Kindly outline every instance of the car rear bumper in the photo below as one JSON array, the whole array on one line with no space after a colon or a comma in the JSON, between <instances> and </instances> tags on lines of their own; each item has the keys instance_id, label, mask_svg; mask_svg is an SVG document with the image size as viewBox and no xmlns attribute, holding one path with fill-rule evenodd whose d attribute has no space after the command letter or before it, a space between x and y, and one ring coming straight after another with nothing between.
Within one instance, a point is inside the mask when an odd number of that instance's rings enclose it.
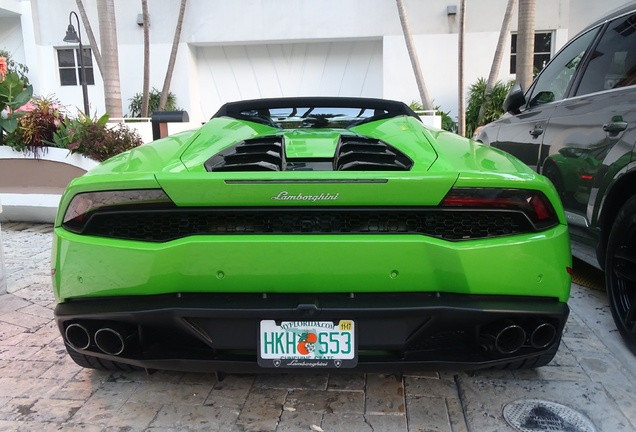
<instances>
[{"instance_id":1,"label":"car rear bumper","mask_svg":"<svg viewBox=\"0 0 636 432\"><path fill-rule=\"evenodd\" d=\"M59 303L72 299L120 296L124 297L180 293L286 293L441 292L465 294L553 297L565 302L569 296L571 280L566 268L572 266L567 226L560 225L544 232L477 240L452 242L422 235L405 234L401 235L282 235L192 236L164 243L111 239L74 234L59 227L55 229L52 263L55 271L53 282L56 297Z\"/></svg>"},{"instance_id":2,"label":"car rear bumper","mask_svg":"<svg viewBox=\"0 0 636 432\"><path fill-rule=\"evenodd\" d=\"M477 369L509 364L553 351L559 343L569 312L567 304L554 299L510 296L483 296L437 293L398 293L392 294L359 293L355 294L278 294L265 296L256 294L192 294L80 300L59 304L55 311L56 321L65 341L79 353L144 368L202 372L216 371L235 372L272 371L257 365L257 349L260 320L297 321L325 321L354 320L356 328L358 371L400 371L430 369ZM116 344L96 343L95 333L104 329L117 335Z\"/></svg>"}]
</instances>

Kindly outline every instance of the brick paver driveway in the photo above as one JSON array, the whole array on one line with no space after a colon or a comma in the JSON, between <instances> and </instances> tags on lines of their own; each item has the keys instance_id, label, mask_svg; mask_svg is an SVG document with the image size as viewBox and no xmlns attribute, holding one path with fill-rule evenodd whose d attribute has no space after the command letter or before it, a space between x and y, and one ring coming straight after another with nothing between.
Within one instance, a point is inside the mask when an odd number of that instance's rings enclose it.
<instances>
[{"instance_id":1,"label":"brick paver driveway","mask_svg":"<svg viewBox=\"0 0 636 432\"><path fill-rule=\"evenodd\" d=\"M0 234L4 248L8 294L0 295L0 430L5 431L169 431L192 430L225 431L475 431L514 431L503 418L502 409L507 403L521 399L540 399L555 402L574 408L589 418L599 431L636 431L636 359L623 345L612 323L605 294L573 285L572 312L561 347L552 364L536 370L483 372L432 372L400 377L378 374L327 375L229 375L219 382L214 374L194 374L170 372L144 373L110 373L81 369L70 360L52 320L53 298L49 285L51 226L4 223Z\"/></svg>"}]
</instances>

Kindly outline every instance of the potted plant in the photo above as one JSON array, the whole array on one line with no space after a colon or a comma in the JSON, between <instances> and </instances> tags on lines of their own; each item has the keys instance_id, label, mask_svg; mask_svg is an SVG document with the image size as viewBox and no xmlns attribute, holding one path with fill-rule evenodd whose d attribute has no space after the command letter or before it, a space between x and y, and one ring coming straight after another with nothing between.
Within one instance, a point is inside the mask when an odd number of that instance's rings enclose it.
<instances>
[{"instance_id":1,"label":"potted plant","mask_svg":"<svg viewBox=\"0 0 636 432\"><path fill-rule=\"evenodd\" d=\"M53 222L61 194L71 180L84 174L103 160L142 144L142 140L136 132L119 123L113 127L108 123L108 114L95 119L80 113L77 118L70 118L65 108L53 97L32 97L32 88L16 73L7 70L6 57L4 62L0 59L0 111L2 115L0 122L0 136L4 137L4 146L0 141L0 200L3 206L0 221L5 220L40 222Z\"/></svg>"},{"instance_id":2,"label":"potted plant","mask_svg":"<svg viewBox=\"0 0 636 432\"><path fill-rule=\"evenodd\" d=\"M18 119L22 114L18 109L28 103L32 96L33 92L33 88L16 72L8 69L8 58L0 55L0 144L1 146L5 130L9 133L14 132L18 126Z\"/></svg>"}]
</instances>

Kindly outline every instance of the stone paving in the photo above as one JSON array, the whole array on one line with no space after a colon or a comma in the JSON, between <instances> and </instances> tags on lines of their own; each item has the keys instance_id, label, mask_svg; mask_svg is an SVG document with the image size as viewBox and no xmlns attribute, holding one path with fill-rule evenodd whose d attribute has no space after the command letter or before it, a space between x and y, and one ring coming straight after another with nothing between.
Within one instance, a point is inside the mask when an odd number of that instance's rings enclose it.
<instances>
[{"instance_id":1,"label":"stone paving","mask_svg":"<svg viewBox=\"0 0 636 432\"><path fill-rule=\"evenodd\" d=\"M193 430L220 431L376 431L421 431L464 432L515 431L503 420L502 411L504 404L520 399L542 399L572 407L587 416L600 432L636 431L636 359L624 346L612 322L605 294L573 285L570 304L572 312L559 352L551 365L535 370L485 372L430 372L400 377L380 374L316 375L229 375L219 382L214 374L160 372L150 375L143 373L109 373L82 369L70 360L52 320L53 298L49 285L51 225L2 224L0 235L4 247L7 293L0 295L0 431L170 431Z\"/></svg>"}]
</instances>

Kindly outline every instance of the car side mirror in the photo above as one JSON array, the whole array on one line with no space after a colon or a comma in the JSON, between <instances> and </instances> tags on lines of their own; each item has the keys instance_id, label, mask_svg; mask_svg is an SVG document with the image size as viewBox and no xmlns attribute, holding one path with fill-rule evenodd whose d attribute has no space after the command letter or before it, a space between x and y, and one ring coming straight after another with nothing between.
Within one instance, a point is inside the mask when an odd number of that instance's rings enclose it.
<instances>
[{"instance_id":1,"label":"car side mirror","mask_svg":"<svg viewBox=\"0 0 636 432\"><path fill-rule=\"evenodd\" d=\"M520 112L519 108L521 108L526 102L523 89L521 85L517 83L515 83L507 95L504 101L502 106L505 112L509 112L513 114L519 114Z\"/></svg>"}]
</instances>

